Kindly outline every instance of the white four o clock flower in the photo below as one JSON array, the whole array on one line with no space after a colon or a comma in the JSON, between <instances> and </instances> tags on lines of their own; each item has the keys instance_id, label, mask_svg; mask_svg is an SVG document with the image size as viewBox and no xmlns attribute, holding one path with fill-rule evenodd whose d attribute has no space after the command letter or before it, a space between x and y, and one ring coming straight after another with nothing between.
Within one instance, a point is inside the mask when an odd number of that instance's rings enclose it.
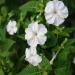
<instances>
[{"instance_id":1,"label":"white four o clock flower","mask_svg":"<svg viewBox=\"0 0 75 75\"><path fill-rule=\"evenodd\" d=\"M16 21L12 21L10 20L7 25L6 28L7 32L11 35L14 35L17 31Z\"/></svg>"},{"instance_id":2,"label":"white four o clock flower","mask_svg":"<svg viewBox=\"0 0 75 75\"><path fill-rule=\"evenodd\" d=\"M45 17L47 21L48 24L53 24L57 26L58 26L64 22L65 18L69 17L68 16L68 9L64 4L62 1L56 0L52 0L54 1L50 1L46 4L45 11Z\"/></svg>"},{"instance_id":3,"label":"white four o clock flower","mask_svg":"<svg viewBox=\"0 0 75 75\"><path fill-rule=\"evenodd\" d=\"M42 24L38 24L38 22L31 22L33 23L29 24L28 28L25 29L25 34L26 32L25 39L26 39L29 46L36 47L38 43L39 44L42 45L46 42L47 38L45 34L47 33L47 31L46 27Z\"/></svg>"},{"instance_id":4,"label":"white four o clock flower","mask_svg":"<svg viewBox=\"0 0 75 75\"><path fill-rule=\"evenodd\" d=\"M25 54L26 56L25 60L27 61L34 66L37 66L40 62L41 64L42 59L41 56L38 55L36 49L37 48L31 47L30 48L26 48Z\"/></svg>"}]
</instances>

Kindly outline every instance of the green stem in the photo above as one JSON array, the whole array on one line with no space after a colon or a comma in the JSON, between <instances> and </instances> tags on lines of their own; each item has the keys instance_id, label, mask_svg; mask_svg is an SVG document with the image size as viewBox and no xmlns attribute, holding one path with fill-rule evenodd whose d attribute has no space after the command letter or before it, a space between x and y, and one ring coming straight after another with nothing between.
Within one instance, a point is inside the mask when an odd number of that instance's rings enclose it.
<instances>
[{"instance_id":1,"label":"green stem","mask_svg":"<svg viewBox=\"0 0 75 75\"><path fill-rule=\"evenodd\" d=\"M55 59L61 50L62 48L63 50L64 46L68 39L66 37L64 41L63 41L58 49L58 50L51 60L50 63L52 65Z\"/></svg>"}]
</instances>

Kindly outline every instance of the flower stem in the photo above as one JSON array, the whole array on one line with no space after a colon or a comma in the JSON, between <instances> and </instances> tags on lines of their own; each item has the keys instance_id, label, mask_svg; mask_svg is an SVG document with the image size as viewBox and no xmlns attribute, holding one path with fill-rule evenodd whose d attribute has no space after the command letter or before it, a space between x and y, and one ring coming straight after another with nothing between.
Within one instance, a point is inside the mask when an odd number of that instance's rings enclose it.
<instances>
[{"instance_id":1,"label":"flower stem","mask_svg":"<svg viewBox=\"0 0 75 75\"><path fill-rule=\"evenodd\" d=\"M51 60L50 61L51 66L59 53L60 51L60 50L64 48L64 46L68 39L66 38L65 37L64 41L63 41L58 49L58 50Z\"/></svg>"}]
</instances>

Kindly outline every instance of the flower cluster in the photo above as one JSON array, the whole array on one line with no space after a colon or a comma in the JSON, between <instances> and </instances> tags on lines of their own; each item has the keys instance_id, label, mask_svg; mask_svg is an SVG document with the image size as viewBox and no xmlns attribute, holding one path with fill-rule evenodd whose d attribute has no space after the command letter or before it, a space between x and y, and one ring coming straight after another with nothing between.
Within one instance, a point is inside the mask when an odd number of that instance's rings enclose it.
<instances>
[{"instance_id":1,"label":"flower cluster","mask_svg":"<svg viewBox=\"0 0 75 75\"><path fill-rule=\"evenodd\" d=\"M25 57L26 55L25 60L27 61L34 66L37 66L40 62L41 64L42 58L42 57L37 54L37 48L36 50L38 44L39 45L44 45L47 39L46 33L47 35L47 29L45 25L41 23L38 22L38 21L34 21L27 26L29 27L25 29L25 40L27 40L27 44L31 47L30 48L26 48L25 53ZM62 1L56 0L52 0L54 1L50 1L46 4L45 11L44 9L45 18L48 24L52 24L56 26L58 26L63 23L68 16L68 9L67 8ZM8 33L11 35L14 35L17 31L16 21L11 21L10 19L9 23L8 23L6 28ZM51 64L56 57L56 55L54 55L51 62Z\"/></svg>"},{"instance_id":2,"label":"flower cluster","mask_svg":"<svg viewBox=\"0 0 75 75\"><path fill-rule=\"evenodd\" d=\"M26 32L25 39L26 39L28 44L31 48L28 50L27 48L26 50L26 60L30 62L28 63L32 63L30 64L37 66L42 60L41 56L38 55L36 49L36 48L38 44L42 45L46 42L47 38L47 36L45 35L47 32L47 31L46 27L42 24L38 24L38 22L33 22L27 26L29 27L27 29L26 27L25 34ZM29 56L31 57L27 58ZM29 55L28 55L28 54L29 54Z\"/></svg>"}]
</instances>

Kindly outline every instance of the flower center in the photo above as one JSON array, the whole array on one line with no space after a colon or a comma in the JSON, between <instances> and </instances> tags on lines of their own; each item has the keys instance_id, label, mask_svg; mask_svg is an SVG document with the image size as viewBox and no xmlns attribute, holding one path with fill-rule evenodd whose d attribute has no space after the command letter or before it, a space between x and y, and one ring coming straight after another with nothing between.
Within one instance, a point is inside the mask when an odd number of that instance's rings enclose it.
<instances>
[{"instance_id":1,"label":"flower center","mask_svg":"<svg viewBox=\"0 0 75 75\"><path fill-rule=\"evenodd\" d=\"M37 34L35 31L33 34L33 38L34 38L38 35Z\"/></svg>"},{"instance_id":2,"label":"flower center","mask_svg":"<svg viewBox=\"0 0 75 75\"><path fill-rule=\"evenodd\" d=\"M57 14L57 11L55 10L52 12L55 14Z\"/></svg>"},{"instance_id":3,"label":"flower center","mask_svg":"<svg viewBox=\"0 0 75 75\"><path fill-rule=\"evenodd\" d=\"M11 29L14 29L14 26L11 26Z\"/></svg>"}]
</instances>

